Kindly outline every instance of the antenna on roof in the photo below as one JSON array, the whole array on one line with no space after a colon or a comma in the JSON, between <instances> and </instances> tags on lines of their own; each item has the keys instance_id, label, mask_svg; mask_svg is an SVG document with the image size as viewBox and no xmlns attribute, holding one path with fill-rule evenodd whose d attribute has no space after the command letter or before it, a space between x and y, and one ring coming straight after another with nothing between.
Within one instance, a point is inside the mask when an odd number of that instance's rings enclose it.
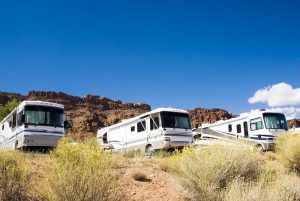
<instances>
[{"instance_id":1,"label":"antenna on roof","mask_svg":"<svg viewBox=\"0 0 300 201\"><path fill-rule=\"evenodd\" d=\"M260 111L267 111L264 109L260 109Z\"/></svg>"}]
</instances>

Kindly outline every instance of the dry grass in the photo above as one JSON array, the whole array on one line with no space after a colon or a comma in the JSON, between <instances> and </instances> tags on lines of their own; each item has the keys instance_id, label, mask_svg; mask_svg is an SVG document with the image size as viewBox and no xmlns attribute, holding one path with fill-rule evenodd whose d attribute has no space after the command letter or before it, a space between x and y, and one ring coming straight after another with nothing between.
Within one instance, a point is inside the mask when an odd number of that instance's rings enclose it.
<instances>
[{"instance_id":1,"label":"dry grass","mask_svg":"<svg viewBox=\"0 0 300 201\"><path fill-rule=\"evenodd\" d=\"M278 155L278 159L282 162L283 165L291 171L295 171L299 176L300 174L300 135L298 134L293 133L289 132L290 133L280 135L277 139L276 142L276 154Z\"/></svg>"},{"instance_id":2,"label":"dry grass","mask_svg":"<svg viewBox=\"0 0 300 201\"><path fill-rule=\"evenodd\" d=\"M259 155L255 149L250 149L244 146L233 146L215 145L202 149L186 148L181 152L177 151L173 153L160 151L149 157L144 157L144 153L139 151L126 152L125 157L118 155L112 155L99 148L93 139L84 140L80 143L70 144L70 139L63 139L55 150L49 154L25 153L10 151L0 151L0 200L49 200L54 201L71 200L75 201L104 200L114 200L127 199L121 194L118 178L121 174L116 173L125 168L124 163L146 166L150 164L163 171L174 174L192 199L197 200L231 201L246 200L285 201L300 200L300 179L299 175L300 167L300 135L288 133L278 137L275 152L267 152ZM134 168L134 173L128 175L136 181L147 182L151 181L144 172L139 169ZM117 159L119 167L115 165Z\"/></svg>"},{"instance_id":3,"label":"dry grass","mask_svg":"<svg viewBox=\"0 0 300 201\"><path fill-rule=\"evenodd\" d=\"M30 167L23 158L21 153L13 151L0 151L0 200L5 200L14 201L33 200L36 198L31 194L31 190L33 179L33 173Z\"/></svg>"},{"instance_id":4,"label":"dry grass","mask_svg":"<svg viewBox=\"0 0 300 201\"><path fill-rule=\"evenodd\" d=\"M169 161L162 161L159 166L162 171L167 172L171 172L172 168L171 168L169 163L167 162Z\"/></svg>"},{"instance_id":5,"label":"dry grass","mask_svg":"<svg viewBox=\"0 0 300 201\"><path fill-rule=\"evenodd\" d=\"M117 184L115 179L112 174L114 167L114 160L112 155L106 153L100 148L79 143L75 144L70 144L68 139L63 139L59 144L56 150L50 154L52 163L47 170L47 183L45 187L44 196L49 200L53 200L62 201L66 200L79 201L90 201L94 200L96 201L117 200Z\"/></svg>"},{"instance_id":6,"label":"dry grass","mask_svg":"<svg viewBox=\"0 0 300 201\"><path fill-rule=\"evenodd\" d=\"M238 178L231 183L226 190L223 195L223 201L239 201L241 200L246 201L260 201L262 200L267 201L293 201L300 200L300 190L299 188L300 182L298 177L294 175L281 175L275 178L262 177L258 182L248 182Z\"/></svg>"},{"instance_id":7,"label":"dry grass","mask_svg":"<svg viewBox=\"0 0 300 201\"><path fill-rule=\"evenodd\" d=\"M254 181L259 177L263 161L257 155L256 151L251 151L250 149L237 147L224 147L220 145L209 146L207 149L198 150L191 148L184 149L182 153L172 157L169 160L169 168L180 177L183 185L190 193L194 195L195 200L203 200L207 201L212 200L222 200L222 193L231 182L238 178L242 178L246 181Z\"/></svg>"},{"instance_id":8,"label":"dry grass","mask_svg":"<svg viewBox=\"0 0 300 201\"><path fill-rule=\"evenodd\" d=\"M124 151L123 156L126 158L140 158L145 156L145 153L143 151L139 150L130 150L125 152Z\"/></svg>"}]
</instances>

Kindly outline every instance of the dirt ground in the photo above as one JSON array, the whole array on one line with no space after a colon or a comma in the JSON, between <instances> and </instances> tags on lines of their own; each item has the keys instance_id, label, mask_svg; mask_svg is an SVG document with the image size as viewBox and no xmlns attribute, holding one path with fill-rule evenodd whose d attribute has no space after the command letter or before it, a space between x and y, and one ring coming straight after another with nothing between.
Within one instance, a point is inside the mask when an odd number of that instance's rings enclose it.
<instances>
[{"instance_id":1,"label":"dirt ground","mask_svg":"<svg viewBox=\"0 0 300 201\"><path fill-rule=\"evenodd\" d=\"M189 200L185 195L182 188L174 176L160 169L159 165L162 159L143 157L145 158L135 158L125 159L120 161L119 168L119 179L124 196L124 200L135 201L143 201L147 200L156 201L185 201ZM145 174L148 180L146 181L137 181L133 179L133 174L139 172Z\"/></svg>"},{"instance_id":2,"label":"dirt ground","mask_svg":"<svg viewBox=\"0 0 300 201\"><path fill-rule=\"evenodd\" d=\"M142 156L130 158L125 157L120 155L121 156L117 156L117 162L116 173L115 175L118 179L118 183L121 189L119 189L122 199L120 200L129 201L188 201L190 200L179 183L179 179L170 173L163 171L160 167L161 163L167 159L153 156L155 157L144 157ZM50 158L48 154L35 154L27 153L23 156L28 159L35 170L35 172L39 174L41 178L45 178L45 168L48 163ZM146 181L136 181L133 177L133 173L141 173L145 175L147 179Z\"/></svg>"}]
</instances>

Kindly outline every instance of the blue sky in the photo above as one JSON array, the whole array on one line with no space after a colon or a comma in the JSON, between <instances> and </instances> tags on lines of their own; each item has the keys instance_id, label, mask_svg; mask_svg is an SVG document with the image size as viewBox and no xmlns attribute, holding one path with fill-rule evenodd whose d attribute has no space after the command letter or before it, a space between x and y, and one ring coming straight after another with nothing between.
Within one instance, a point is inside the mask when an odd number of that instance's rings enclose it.
<instances>
[{"instance_id":1,"label":"blue sky","mask_svg":"<svg viewBox=\"0 0 300 201\"><path fill-rule=\"evenodd\" d=\"M188 109L196 107L223 108L237 114L257 108L268 107L266 103L249 104L248 100L259 89L282 82L289 84L296 89L300 87L300 2L296 0L271 1L173 1L113 1L4 1L0 0L0 67L1 71L0 90L25 94L30 90L46 90L61 91L74 95L96 94L128 102L146 102L154 108L162 106L169 106ZM292 106L298 107L299 103Z\"/></svg>"}]
</instances>

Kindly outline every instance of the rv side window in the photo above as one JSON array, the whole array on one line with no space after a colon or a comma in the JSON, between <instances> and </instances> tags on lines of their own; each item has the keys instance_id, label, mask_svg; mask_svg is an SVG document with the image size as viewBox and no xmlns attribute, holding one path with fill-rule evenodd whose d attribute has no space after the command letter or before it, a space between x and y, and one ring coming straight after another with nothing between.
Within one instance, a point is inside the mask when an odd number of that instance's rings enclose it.
<instances>
[{"instance_id":1,"label":"rv side window","mask_svg":"<svg viewBox=\"0 0 300 201\"><path fill-rule=\"evenodd\" d=\"M103 143L108 143L107 134L108 133L105 133L102 138Z\"/></svg>"},{"instance_id":2,"label":"rv side window","mask_svg":"<svg viewBox=\"0 0 300 201\"><path fill-rule=\"evenodd\" d=\"M17 114L17 122L18 126L21 126L22 124L22 119L23 111L21 111L21 112Z\"/></svg>"},{"instance_id":3,"label":"rv side window","mask_svg":"<svg viewBox=\"0 0 300 201\"><path fill-rule=\"evenodd\" d=\"M13 116L12 126L13 128L16 127L16 121L17 117L15 116L18 114L14 113Z\"/></svg>"},{"instance_id":4,"label":"rv side window","mask_svg":"<svg viewBox=\"0 0 300 201\"><path fill-rule=\"evenodd\" d=\"M2 130L4 130L4 123L2 126Z\"/></svg>"},{"instance_id":5,"label":"rv side window","mask_svg":"<svg viewBox=\"0 0 300 201\"><path fill-rule=\"evenodd\" d=\"M146 130L146 121L142 121L142 122L137 123L137 132L141 132Z\"/></svg>"},{"instance_id":6,"label":"rv side window","mask_svg":"<svg viewBox=\"0 0 300 201\"><path fill-rule=\"evenodd\" d=\"M150 120L150 130L157 129L158 129L159 125L159 119L160 118L156 117L154 118L154 122L152 118Z\"/></svg>"},{"instance_id":7,"label":"rv side window","mask_svg":"<svg viewBox=\"0 0 300 201\"><path fill-rule=\"evenodd\" d=\"M237 128L237 133L241 133L241 124L239 124L235 127Z\"/></svg>"},{"instance_id":8,"label":"rv side window","mask_svg":"<svg viewBox=\"0 0 300 201\"><path fill-rule=\"evenodd\" d=\"M254 118L256 119L251 119L250 122L250 127L251 131L263 129L263 127L262 118Z\"/></svg>"},{"instance_id":9,"label":"rv side window","mask_svg":"<svg viewBox=\"0 0 300 201\"><path fill-rule=\"evenodd\" d=\"M12 127L12 121L9 121L9 127Z\"/></svg>"},{"instance_id":10,"label":"rv side window","mask_svg":"<svg viewBox=\"0 0 300 201\"><path fill-rule=\"evenodd\" d=\"M231 132L232 132L232 125L230 123L228 126L228 131Z\"/></svg>"},{"instance_id":11,"label":"rv side window","mask_svg":"<svg viewBox=\"0 0 300 201\"><path fill-rule=\"evenodd\" d=\"M135 126L132 126L131 128L131 132L134 132L135 130Z\"/></svg>"}]
</instances>

